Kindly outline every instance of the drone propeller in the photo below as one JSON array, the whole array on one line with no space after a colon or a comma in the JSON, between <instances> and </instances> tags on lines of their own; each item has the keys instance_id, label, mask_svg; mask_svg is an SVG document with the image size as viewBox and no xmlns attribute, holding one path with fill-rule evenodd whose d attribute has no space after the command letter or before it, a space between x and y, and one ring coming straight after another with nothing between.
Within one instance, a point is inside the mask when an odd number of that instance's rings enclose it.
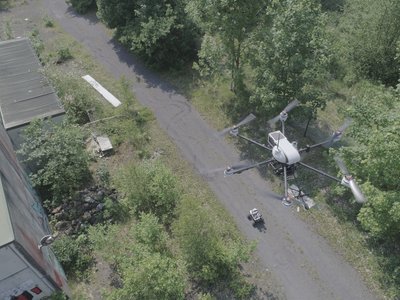
<instances>
[{"instance_id":1,"label":"drone propeller","mask_svg":"<svg viewBox=\"0 0 400 300\"><path fill-rule=\"evenodd\" d=\"M349 172L343 161L343 160L338 157L335 157L335 160L344 177L342 181L345 185L348 185L352 192L355 198L358 203L364 203L366 200L363 194L356 183L352 176Z\"/></svg>"},{"instance_id":2,"label":"drone propeller","mask_svg":"<svg viewBox=\"0 0 400 300\"><path fill-rule=\"evenodd\" d=\"M220 168L209 169L205 169L199 170L200 175L201 175L206 178L209 179L213 178L221 174L226 168L227 167L218 167Z\"/></svg>"},{"instance_id":3,"label":"drone propeller","mask_svg":"<svg viewBox=\"0 0 400 300\"><path fill-rule=\"evenodd\" d=\"M281 120L285 121L287 117L287 113L291 111L291 110L296 107L301 103L296 99L291 102L282 110L280 114L269 120L268 123L271 127L278 121Z\"/></svg>"},{"instance_id":4,"label":"drone propeller","mask_svg":"<svg viewBox=\"0 0 400 300\"><path fill-rule=\"evenodd\" d=\"M253 167L253 165L251 164L237 164L239 165L229 166L224 170L224 175L229 176L235 174L240 174L240 173Z\"/></svg>"},{"instance_id":5,"label":"drone propeller","mask_svg":"<svg viewBox=\"0 0 400 300\"><path fill-rule=\"evenodd\" d=\"M325 144L326 145L329 147L330 147L336 142L340 140L342 136L344 131L351 123L352 122L351 119L346 119L342 125L333 133L331 137Z\"/></svg>"},{"instance_id":6,"label":"drone propeller","mask_svg":"<svg viewBox=\"0 0 400 300\"><path fill-rule=\"evenodd\" d=\"M274 158L272 158L265 161L260 162L252 164L241 164L233 166L228 166L224 171L224 175L227 176L243 173L241 172L257 167L261 165L266 164L274 160Z\"/></svg>"},{"instance_id":7,"label":"drone propeller","mask_svg":"<svg viewBox=\"0 0 400 300\"><path fill-rule=\"evenodd\" d=\"M224 129L221 131L220 131L218 135L221 136L225 135L231 131L249 123L255 119L257 118L251 113L248 116L241 121L235 125Z\"/></svg>"}]
</instances>

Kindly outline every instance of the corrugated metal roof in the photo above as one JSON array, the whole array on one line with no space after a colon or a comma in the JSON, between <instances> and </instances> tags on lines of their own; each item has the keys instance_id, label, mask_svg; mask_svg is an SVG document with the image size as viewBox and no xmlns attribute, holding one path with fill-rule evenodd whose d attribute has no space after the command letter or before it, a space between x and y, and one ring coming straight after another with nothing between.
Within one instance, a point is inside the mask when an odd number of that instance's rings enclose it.
<instances>
[{"instance_id":1,"label":"corrugated metal roof","mask_svg":"<svg viewBox=\"0 0 400 300\"><path fill-rule=\"evenodd\" d=\"M29 39L24 38L16 40L0 41L0 110L4 128L8 129L29 123L33 119L57 115L65 112L56 94L44 76L39 72L40 64L38 59L30 43Z\"/></svg>"}]
</instances>

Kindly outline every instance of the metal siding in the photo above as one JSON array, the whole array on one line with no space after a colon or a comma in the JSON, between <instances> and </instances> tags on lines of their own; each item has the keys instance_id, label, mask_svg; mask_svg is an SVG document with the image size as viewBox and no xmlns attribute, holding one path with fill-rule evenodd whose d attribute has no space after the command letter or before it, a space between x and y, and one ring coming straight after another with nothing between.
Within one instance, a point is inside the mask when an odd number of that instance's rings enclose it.
<instances>
[{"instance_id":1,"label":"metal siding","mask_svg":"<svg viewBox=\"0 0 400 300\"><path fill-rule=\"evenodd\" d=\"M0 273L0 290L4 290L5 286L3 280L9 277L10 277L14 274L19 272L23 270L27 267L25 263L17 256L15 254L9 246L10 245L7 245L0 248L0 260L1 264Z\"/></svg>"},{"instance_id":2,"label":"metal siding","mask_svg":"<svg viewBox=\"0 0 400 300\"><path fill-rule=\"evenodd\" d=\"M43 297L51 295L55 289L51 287L49 283L45 278L41 278L40 273L36 272L25 260L19 255L17 250L12 245L8 245L0 250L0 258L2 263L2 273L6 273L3 270L8 269L8 275L0 280L0 299L11 299L20 295L25 291L29 292L33 296L33 300L40 299ZM35 287L39 287L42 292L38 295L29 291ZM6 265L4 259L10 260L9 265ZM12 261L15 265L11 265Z\"/></svg>"}]
</instances>

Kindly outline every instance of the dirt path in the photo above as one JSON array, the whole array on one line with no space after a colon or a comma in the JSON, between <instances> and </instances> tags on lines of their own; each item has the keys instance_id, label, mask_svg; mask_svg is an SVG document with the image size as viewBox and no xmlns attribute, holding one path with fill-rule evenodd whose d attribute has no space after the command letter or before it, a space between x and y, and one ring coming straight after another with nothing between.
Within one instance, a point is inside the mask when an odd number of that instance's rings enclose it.
<instances>
[{"instance_id":1,"label":"dirt path","mask_svg":"<svg viewBox=\"0 0 400 300\"><path fill-rule=\"evenodd\" d=\"M263 270L272 272L279 282L287 299L305 300L322 299L374 299L356 271L331 249L325 240L313 232L312 228L298 218L293 210L286 208L278 201L269 196L270 187L254 170L245 174L226 178L219 174L205 178L221 202L234 218L239 229L249 239L258 241L257 254ZM140 76L141 80L134 84L133 89L139 101L153 111L160 125L178 146L184 158L191 162L196 170L201 174L206 170L218 168L240 160L237 151L230 145L214 137L215 133L183 96L176 93L173 88L144 67L105 33L104 26L96 20L94 16L84 17L77 16L69 9L64 0L42 0L42 9L58 21L63 28L86 47L96 60L117 78L123 75L129 78ZM253 207L258 207L263 213L266 219L266 230L258 230L252 227L246 217L248 210Z\"/></svg>"}]
</instances>

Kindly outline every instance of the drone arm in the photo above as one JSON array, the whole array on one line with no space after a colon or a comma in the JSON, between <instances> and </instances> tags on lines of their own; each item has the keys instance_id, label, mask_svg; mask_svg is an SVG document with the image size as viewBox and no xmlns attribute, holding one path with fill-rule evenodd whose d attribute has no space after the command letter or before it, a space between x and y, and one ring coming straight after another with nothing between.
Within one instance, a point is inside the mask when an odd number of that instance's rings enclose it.
<instances>
[{"instance_id":1,"label":"drone arm","mask_svg":"<svg viewBox=\"0 0 400 300\"><path fill-rule=\"evenodd\" d=\"M341 183L341 179L338 178L328 174L311 166L308 165L301 162L298 162L298 164L317 173L321 175L325 176L340 183Z\"/></svg>"},{"instance_id":2,"label":"drone arm","mask_svg":"<svg viewBox=\"0 0 400 300\"><path fill-rule=\"evenodd\" d=\"M331 142L332 138L330 138L324 141L310 146L306 146L306 147L300 149L299 152L300 153L301 153L305 151L305 152L309 152L311 149L325 145Z\"/></svg>"},{"instance_id":3,"label":"drone arm","mask_svg":"<svg viewBox=\"0 0 400 300\"><path fill-rule=\"evenodd\" d=\"M243 139L251 143L263 148L271 151L272 149L267 146L264 144L262 144L249 138L239 134L237 134L238 137Z\"/></svg>"},{"instance_id":4,"label":"drone arm","mask_svg":"<svg viewBox=\"0 0 400 300\"><path fill-rule=\"evenodd\" d=\"M273 158L266 160L261 162L246 166L237 168L233 167L228 167L226 170L225 168L224 174L228 176L231 175L242 173L242 172L259 166L272 162L275 159Z\"/></svg>"},{"instance_id":5,"label":"drone arm","mask_svg":"<svg viewBox=\"0 0 400 300\"><path fill-rule=\"evenodd\" d=\"M347 119L342 126L337 129L331 136L331 137L324 141L311 146L308 146L299 150L300 154L301 153L305 151L307 152L311 150L310 149L321 146L325 145L329 148L335 143L339 141L342 137L344 130L351 124L351 120L349 119Z\"/></svg>"}]
</instances>

